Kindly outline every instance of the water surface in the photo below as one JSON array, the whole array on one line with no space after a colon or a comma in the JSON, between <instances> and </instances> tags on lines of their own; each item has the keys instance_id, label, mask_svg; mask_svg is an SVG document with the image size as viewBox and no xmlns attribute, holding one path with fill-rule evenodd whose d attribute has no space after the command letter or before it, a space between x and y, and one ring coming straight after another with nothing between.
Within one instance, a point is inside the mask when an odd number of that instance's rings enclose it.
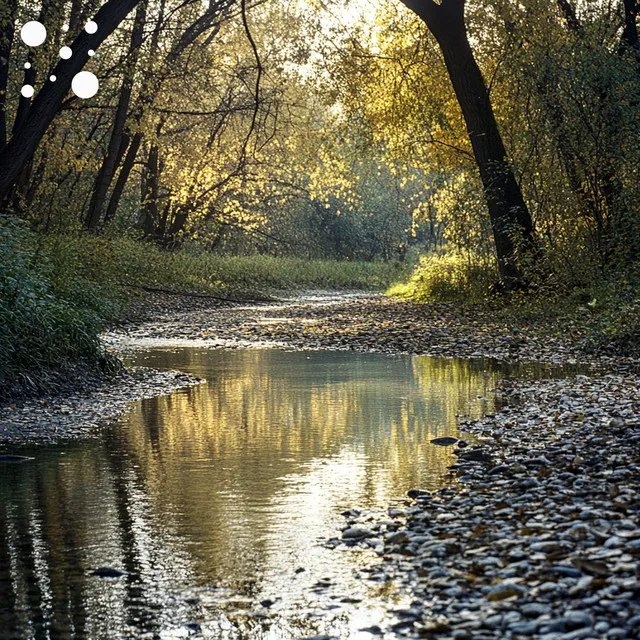
<instances>
[{"instance_id":1,"label":"water surface","mask_svg":"<svg viewBox=\"0 0 640 640\"><path fill-rule=\"evenodd\" d=\"M362 569L377 559L373 550L328 549L321 543L337 535L344 521L341 512L352 507L384 509L401 501L409 487L433 489L451 481L447 468L454 460L449 449L430 445L430 439L445 435L459 436L455 414L478 415L492 409L491 391L498 377L511 373L488 362L339 352L290 352L275 350L204 350L185 348L151 350L136 356L136 364L182 370L207 379L204 385L134 404L128 416L93 440L34 451L35 462L0 466L0 631L1 638L291 638L330 632L345 638L370 638L358 630L382 619L384 605L396 597L392 585L372 585L362 579ZM130 575L112 580L90 575L93 568L105 566L125 570ZM364 599L361 604L341 602L346 596ZM275 603L269 609L259 604L267 598Z\"/></svg>"}]
</instances>

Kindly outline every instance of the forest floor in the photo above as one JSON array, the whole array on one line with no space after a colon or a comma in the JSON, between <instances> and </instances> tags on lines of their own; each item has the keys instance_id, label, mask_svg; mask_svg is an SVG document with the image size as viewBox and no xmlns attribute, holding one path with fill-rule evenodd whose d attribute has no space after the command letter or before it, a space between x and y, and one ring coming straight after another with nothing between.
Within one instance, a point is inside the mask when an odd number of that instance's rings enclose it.
<instances>
[{"instance_id":1,"label":"forest floor","mask_svg":"<svg viewBox=\"0 0 640 640\"><path fill-rule=\"evenodd\" d=\"M289 349L338 349L470 358L494 358L506 362L528 361L585 365L590 373L555 380L511 381L501 390L507 402L499 412L461 425L461 430L476 433L479 445L452 444L459 461L451 469L458 478L440 492L428 493L415 488L406 509L391 512L387 518L362 521L356 510L347 515L344 530L330 545L372 545L385 560L371 570L371 581L395 580L414 597L412 607L394 614L397 620L391 628L371 631L395 635L479 640L533 638L544 640L640 639L640 453L640 383L637 360L583 352L581 327L563 322L518 319L518 327L506 315L484 310L461 310L449 305L418 305L363 293L317 293L279 302L259 304L231 304L204 298L155 297L135 312L130 322L104 336L107 346L118 353L153 347L186 345L233 348L278 346ZM25 423L55 426L54 433L82 434L73 424L88 428L86 415L77 410L91 411L91 425L123 412L133 396L120 395L126 383L103 388L98 398L88 390L78 398L36 401L0 411L0 432L20 434ZM166 373L169 378L148 393L166 393L177 386L198 382Z\"/></svg>"}]
</instances>

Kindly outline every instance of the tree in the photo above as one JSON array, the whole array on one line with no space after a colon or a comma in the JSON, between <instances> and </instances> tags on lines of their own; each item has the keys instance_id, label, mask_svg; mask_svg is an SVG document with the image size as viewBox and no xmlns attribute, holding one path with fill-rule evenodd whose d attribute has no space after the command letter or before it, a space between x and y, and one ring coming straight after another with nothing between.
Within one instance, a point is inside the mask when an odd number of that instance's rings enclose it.
<instances>
[{"instance_id":1,"label":"tree","mask_svg":"<svg viewBox=\"0 0 640 640\"><path fill-rule=\"evenodd\" d=\"M508 290L520 287L525 283L524 255L531 259L535 254L536 244L532 218L508 160L506 150L498 128L486 84L469 42L465 21L465 0L443 0L440 5L431 0L400 0L424 22L438 43L452 84L466 124L470 141L483 184L493 232L499 271L503 286Z\"/></svg>"},{"instance_id":2,"label":"tree","mask_svg":"<svg viewBox=\"0 0 640 640\"><path fill-rule=\"evenodd\" d=\"M70 89L73 77L81 70L89 59L89 50L96 50L99 46L119 25L140 0L108 0L95 15L94 20L99 26L98 31L92 35L83 30L76 38L71 46L74 54L69 60L61 59L54 68L53 73L57 78L57 82L47 82L34 98L27 114L14 129L10 140L0 151L0 206L6 205L16 181L31 159L46 132L59 110Z\"/></svg>"},{"instance_id":3,"label":"tree","mask_svg":"<svg viewBox=\"0 0 640 640\"><path fill-rule=\"evenodd\" d=\"M96 176L88 211L85 218L85 226L89 229L95 229L101 220L105 200L119 162L126 151L128 140L125 134L125 127L132 96L135 72L143 39L143 33L146 20L147 1L143 0L138 6L131 36L130 50L131 54L125 71L106 154Z\"/></svg>"}]
</instances>

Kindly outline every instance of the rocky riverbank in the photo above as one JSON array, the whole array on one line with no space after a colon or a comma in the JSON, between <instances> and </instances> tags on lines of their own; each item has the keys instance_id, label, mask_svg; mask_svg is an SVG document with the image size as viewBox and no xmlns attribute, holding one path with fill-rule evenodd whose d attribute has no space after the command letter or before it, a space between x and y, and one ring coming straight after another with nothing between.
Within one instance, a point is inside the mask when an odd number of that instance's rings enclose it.
<instances>
[{"instance_id":1,"label":"rocky riverbank","mask_svg":"<svg viewBox=\"0 0 640 640\"><path fill-rule=\"evenodd\" d=\"M640 380L634 376L608 376L514 384L504 390L508 405L498 413L460 426L480 438L480 446L455 446L458 461L451 468L458 479L435 493L412 490L413 503L404 512L392 511L387 521L361 523L348 513L342 543L376 545L385 560L371 570L371 581L393 581L413 596L412 607L396 613L400 620L388 631L398 636L485 640L532 638L539 640L632 640L640 637L640 426Z\"/></svg>"},{"instance_id":2,"label":"rocky riverbank","mask_svg":"<svg viewBox=\"0 0 640 640\"><path fill-rule=\"evenodd\" d=\"M640 380L635 373L639 363L607 354L584 354L580 327L521 321L516 325L485 310L459 310L449 305L414 305L373 295L355 294L316 294L286 301L261 304L232 304L203 299L157 297L142 305L130 323L105 335L105 344L119 354L155 346L276 347L291 349L332 349L489 358L510 362L586 363L594 367L592 375L559 380L517 381L504 384L500 391L506 403L499 413L459 425L481 445L453 442L450 485L432 494L414 486L406 509L392 509L384 520L368 514L363 522L355 509L347 513L344 533L330 544L368 545L384 559L367 572L371 581L409 594L412 606L393 613L388 628L367 630L390 638L419 636L446 639L622 640L640 638L640 510L637 499L640 483ZM170 392L200 382L177 372L126 371L109 382L91 381L79 391L0 407L0 454L21 443L46 443L96 434L102 426L126 411L131 401Z\"/></svg>"},{"instance_id":3,"label":"rocky riverbank","mask_svg":"<svg viewBox=\"0 0 640 640\"><path fill-rule=\"evenodd\" d=\"M169 394L179 389L199 384L201 380L177 371L157 371L149 369L125 370L110 378L89 378L81 385L68 392L40 398L31 398L6 404L0 408L0 445L12 447L19 445L44 445L96 435L102 426L109 424L125 413L134 401L156 396Z\"/></svg>"},{"instance_id":4,"label":"rocky riverbank","mask_svg":"<svg viewBox=\"0 0 640 640\"><path fill-rule=\"evenodd\" d=\"M497 317L493 311L483 307L462 309L450 304L419 305L374 294L355 292L339 293L318 292L276 302L256 304L222 304L217 301L175 299L154 301L155 316L138 312L134 321L110 333L105 337L107 344L120 352L155 346L175 346L187 344L226 348L277 347L299 349L331 349L419 354L448 357L489 358L512 362L543 362L560 364L591 363L617 372L638 369L637 361L612 355L606 351L588 355L583 349L584 335L580 326L557 320L520 319L516 321L508 316Z\"/></svg>"}]
</instances>

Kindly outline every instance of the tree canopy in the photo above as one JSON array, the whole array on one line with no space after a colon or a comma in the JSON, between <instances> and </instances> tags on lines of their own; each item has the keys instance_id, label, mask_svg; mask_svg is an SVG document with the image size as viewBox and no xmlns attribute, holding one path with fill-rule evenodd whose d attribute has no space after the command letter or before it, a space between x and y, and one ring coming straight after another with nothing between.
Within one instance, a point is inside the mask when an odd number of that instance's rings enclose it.
<instances>
[{"instance_id":1,"label":"tree canopy","mask_svg":"<svg viewBox=\"0 0 640 640\"><path fill-rule=\"evenodd\" d=\"M194 244L204 250L373 259L404 259L412 245L424 252L449 248L495 269L503 285L557 274L576 287L604 273L629 272L640 253L638 206L640 52L636 2L468 0L287 1L253 0L109 0L103 3L10 0L2 6L0 20L0 187L3 211L19 215L42 231L130 234L168 248ZM73 91L72 80L81 70L94 75L100 90L85 100ZM31 20L44 24L48 36L40 46L28 46L21 38L21 28ZM63 45L71 48L71 58L60 57ZM98 27L94 33L84 27L91 19Z\"/></svg>"}]
</instances>

